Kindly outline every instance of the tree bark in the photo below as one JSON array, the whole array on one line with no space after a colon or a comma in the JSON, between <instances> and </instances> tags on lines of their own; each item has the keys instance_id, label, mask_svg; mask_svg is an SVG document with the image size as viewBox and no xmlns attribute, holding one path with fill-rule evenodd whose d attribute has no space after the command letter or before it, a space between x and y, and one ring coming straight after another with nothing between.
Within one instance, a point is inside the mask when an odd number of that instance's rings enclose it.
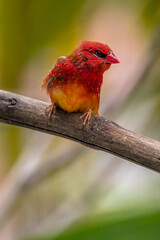
<instances>
[{"instance_id":1,"label":"tree bark","mask_svg":"<svg viewBox=\"0 0 160 240\"><path fill-rule=\"evenodd\" d=\"M132 162L156 171L156 172L160 172L160 142L146 137L128 130L111 121L106 120L102 117L92 115L90 122L83 126L83 121L80 119L81 113L67 113L60 109L57 109L55 113L53 114L50 122L48 122L48 110L45 114L45 110L48 104L44 102L19 95L13 93L0 90L0 122L8 123L35 130L40 131L59 136L78 142L88 147L99 150L111 153Z\"/></svg>"}]
</instances>

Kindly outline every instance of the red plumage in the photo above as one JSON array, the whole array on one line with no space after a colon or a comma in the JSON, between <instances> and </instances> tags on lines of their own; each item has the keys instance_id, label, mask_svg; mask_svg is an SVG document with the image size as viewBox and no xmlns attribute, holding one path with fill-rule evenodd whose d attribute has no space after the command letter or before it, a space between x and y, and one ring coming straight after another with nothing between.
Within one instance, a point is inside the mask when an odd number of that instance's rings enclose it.
<instances>
[{"instance_id":1,"label":"red plumage","mask_svg":"<svg viewBox=\"0 0 160 240\"><path fill-rule=\"evenodd\" d=\"M83 41L69 54L65 57L61 57L55 64L53 68L49 73L42 83L42 87L45 87L51 99L53 106L57 105L64 110L68 112L82 112L85 114L81 117L85 117L84 124L90 119L91 114L98 114L101 87L103 80L103 72L109 69L112 63L119 63L109 46L101 43L88 41Z\"/></svg>"}]
</instances>

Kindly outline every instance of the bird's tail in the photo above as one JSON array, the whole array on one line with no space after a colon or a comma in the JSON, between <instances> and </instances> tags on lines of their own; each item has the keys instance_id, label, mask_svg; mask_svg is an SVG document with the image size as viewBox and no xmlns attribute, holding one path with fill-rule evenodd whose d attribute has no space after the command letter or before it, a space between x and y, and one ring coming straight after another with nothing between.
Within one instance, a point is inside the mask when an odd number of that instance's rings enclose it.
<instances>
[{"instance_id":1,"label":"bird's tail","mask_svg":"<svg viewBox=\"0 0 160 240\"><path fill-rule=\"evenodd\" d=\"M52 82L54 77L53 76L51 71L50 71L44 80L43 80L41 85L41 89L47 88L47 90L50 86Z\"/></svg>"}]
</instances>

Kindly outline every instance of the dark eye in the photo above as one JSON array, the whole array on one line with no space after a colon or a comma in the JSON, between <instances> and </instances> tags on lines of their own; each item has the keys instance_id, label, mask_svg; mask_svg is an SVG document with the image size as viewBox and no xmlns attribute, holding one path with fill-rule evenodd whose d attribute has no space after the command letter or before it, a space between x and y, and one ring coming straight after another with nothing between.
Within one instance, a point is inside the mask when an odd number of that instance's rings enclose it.
<instances>
[{"instance_id":1,"label":"dark eye","mask_svg":"<svg viewBox=\"0 0 160 240\"><path fill-rule=\"evenodd\" d=\"M107 58L105 57L108 56L99 50L96 50L94 53L97 57L105 59L103 58Z\"/></svg>"}]
</instances>

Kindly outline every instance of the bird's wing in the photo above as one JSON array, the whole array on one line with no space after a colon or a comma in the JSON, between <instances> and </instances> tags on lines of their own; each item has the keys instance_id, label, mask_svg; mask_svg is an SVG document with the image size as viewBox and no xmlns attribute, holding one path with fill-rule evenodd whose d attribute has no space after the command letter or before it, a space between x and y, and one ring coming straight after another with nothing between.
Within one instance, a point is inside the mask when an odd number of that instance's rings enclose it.
<instances>
[{"instance_id":1,"label":"bird's wing","mask_svg":"<svg viewBox=\"0 0 160 240\"><path fill-rule=\"evenodd\" d=\"M53 79L57 79L57 76L60 76L62 71L63 68L64 70L64 67L68 64L68 60L67 58L63 56L64 57L60 57L55 64L52 69L48 74L44 80L43 81L41 85L41 88L49 88L49 87L52 83L55 80ZM59 79L60 81L60 78Z\"/></svg>"}]
</instances>

